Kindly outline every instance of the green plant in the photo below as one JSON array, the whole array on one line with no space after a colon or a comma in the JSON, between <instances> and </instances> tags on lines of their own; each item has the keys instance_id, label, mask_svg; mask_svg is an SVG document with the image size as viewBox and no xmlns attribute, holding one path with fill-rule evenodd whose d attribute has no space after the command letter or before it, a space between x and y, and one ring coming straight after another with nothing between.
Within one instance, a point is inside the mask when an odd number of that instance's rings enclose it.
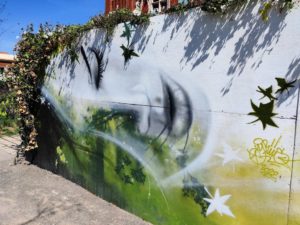
<instances>
[{"instance_id":1,"label":"green plant","mask_svg":"<svg viewBox=\"0 0 300 225\"><path fill-rule=\"evenodd\" d=\"M113 35L114 30L117 25L125 22L129 22L132 25L137 25L148 24L149 22L149 15L142 14L141 16L137 16L133 14L130 10L126 9L119 9L111 13L106 16L102 15L96 16L92 18L91 23L92 24L94 28L101 28L106 30L107 34L107 39Z\"/></svg>"},{"instance_id":2,"label":"green plant","mask_svg":"<svg viewBox=\"0 0 300 225\"><path fill-rule=\"evenodd\" d=\"M247 0L208 0L204 1L200 0L194 0L192 1L188 0L186 4L180 3L166 10L166 13L177 13L179 14L184 12L192 8L199 7L202 9L200 10L210 13L224 13L228 11L229 9L242 4L247 3Z\"/></svg>"},{"instance_id":3,"label":"green plant","mask_svg":"<svg viewBox=\"0 0 300 225\"><path fill-rule=\"evenodd\" d=\"M189 3L185 4L180 3L176 5L171 7L164 12L168 13L175 13L180 14L184 12L190 8L194 7L188 2Z\"/></svg>"},{"instance_id":4,"label":"green plant","mask_svg":"<svg viewBox=\"0 0 300 225\"><path fill-rule=\"evenodd\" d=\"M272 7L272 4L273 0L269 1L268 1L264 3L263 3L262 7L259 11L259 13L263 21L268 21L269 19L269 13Z\"/></svg>"},{"instance_id":5,"label":"green plant","mask_svg":"<svg viewBox=\"0 0 300 225\"><path fill-rule=\"evenodd\" d=\"M165 11L167 13L175 13L180 14L192 8L199 7L201 8L201 10L209 13L216 14L223 14L227 12L231 9L246 4L250 1L248 0L196 0L188 0L186 4L181 3L177 4L178 5L173 6ZM270 0L268 1L264 1L258 13L264 21L268 21L270 12L273 7L278 7L280 12L291 9L293 6L293 0L280 0L276 1L274 0Z\"/></svg>"},{"instance_id":6,"label":"green plant","mask_svg":"<svg viewBox=\"0 0 300 225\"><path fill-rule=\"evenodd\" d=\"M277 1L273 0L270 0L263 2L262 6L259 11L259 13L263 21L267 22L269 19L269 15L272 8L273 7L278 7L280 12L291 9L293 6L294 5L292 0L279 0Z\"/></svg>"},{"instance_id":7,"label":"green plant","mask_svg":"<svg viewBox=\"0 0 300 225\"><path fill-rule=\"evenodd\" d=\"M5 80L0 80L0 136L2 135L13 134L17 133L17 122L15 110L15 100L14 102L15 97L15 93L11 92L8 91L8 88Z\"/></svg>"},{"instance_id":8,"label":"green plant","mask_svg":"<svg viewBox=\"0 0 300 225\"><path fill-rule=\"evenodd\" d=\"M212 13L222 13L226 12L229 8L242 4L248 2L245 0L207 0L206 2L205 0L201 6L201 9L204 11Z\"/></svg>"}]
</instances>

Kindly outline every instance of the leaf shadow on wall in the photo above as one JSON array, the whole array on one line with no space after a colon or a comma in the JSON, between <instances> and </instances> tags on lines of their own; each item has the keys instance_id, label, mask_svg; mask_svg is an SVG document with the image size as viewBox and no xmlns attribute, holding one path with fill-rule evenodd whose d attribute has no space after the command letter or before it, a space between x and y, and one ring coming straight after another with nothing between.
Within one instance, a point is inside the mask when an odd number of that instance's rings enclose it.
<instances>
[{"instance_id":1,"label":"leaf shadow on wall","mask_svg":"<svg viewBox=\"0 0 300 225\"><path fill-rule=\"evenodd\" d=\"M137 43L137 49L136 49L138 53L143 53L145 50L148 44L150 39L152 36L154 31L153 29L151 30L149 35L144 35L149 26L147 25L141 25L136 28L134 34L132 38L131 43L130 45L135 46Z\"/></svg>"},{"instance_id":2,"label":"leaf shadow on wall","mask_svg":"<svg viewBox=\"0 0 300 225\"><path fill-rule=\"evenodd\" d=\"M278 107L290 98L289 102L286 104L290 105L297 97L300 90L300 79L299 81L300 75L300 57L296 58L290 63L287 72L285 76L285 79L289 82L297 80L293 85L294 87L290 89L282 94L278 94L276 97L278 98L277 105Z\"/></svg>"},{"instance_id":3,"label":"leaf shadow on wall","mask_svg":"<svg viewBox=\"0 0 300 225\"><path fill-rule=\"evenodd\" d=\"M215 60L229 42L235 41L234 45L233 52L228 51L228 57L224 59L224 55L221 60L230 64L226 73L230 78L226 85L222 88L221 93L224 96L229 92L235 78L241 75L246 67L250 67L255 70L262 64L264 55L271 53L274 47L279 40L281 33L286 26L285 19L287 13L279 13L277 8L270 11L270 20L265 22L261 19L258 13L258 1L249 1L248 5L240 6L225 15L214 15L201 12L200 9L193 9L182 15L167 15L165 18L162 32L166 32L171 29L170 36L170 41L183 32L185 33L185 39L184 54L180 62L182 68L191 65L191 71L203 63L209 60L212 68ZM249 60L255 56L255 62L249 66Z\"/></svg>"},{"instance_id":4,"label":"leaf shadow on wall","mask_svg":"<svg viewBox=\"0 0 300 225\"><path fill-rule=\"evenodd\" d=\"M37 203L36 208L37 206L37 211L35 216L27 221L20 224L21 225L25 225L35 223L41 223L39 222L44 221L43 223L48 220L50 220L54 218L59 216L59 214L64 213L69 214L66 212L72 211L72 212L76 211L79 212L81 207L82 207L80 203L76 203L71 205L67 205L66 203L60 201L56 201L54 205L53 199L51 199L52 201L45 202L41 201Z\"/></svg>"}]
</instances>

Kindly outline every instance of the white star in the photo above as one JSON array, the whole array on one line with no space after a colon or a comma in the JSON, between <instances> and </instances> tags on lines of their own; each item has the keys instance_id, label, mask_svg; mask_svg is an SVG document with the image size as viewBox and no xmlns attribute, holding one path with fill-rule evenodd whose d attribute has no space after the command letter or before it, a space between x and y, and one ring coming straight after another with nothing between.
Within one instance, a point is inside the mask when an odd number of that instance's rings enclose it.
<instances>
[{"instance_id":1,"label":"white star","mask_svg":"<svg viewBox=\"0 0 300 225\"><path fill-rule=\"evenodd\" d=\"M228 206L224 204L231 196L232 195L228 195L220 196L220 193L218 188L216 189L215 196L213 197L205 187L205 189L207 192L211 197L211 199L206 198L202 198L210 204L207 210L206 215L207 216L213 212L216 211L222 216L224 214L229 216L235 218L235 217Z\"/></svg>"},{"instance_id":2,"label":"white star","mask_svg":"<svg viewBox=\"0 0 300 225\"><path fill-rule=\"evenodd\" d=\"M232 150L231 146L227 145L229 144L224 144L223 147L224 147L223 150L224 153L222 154L218 153L214 154L222 158L223 158L223 166L228 163L232 161L243 161L238 155L239 150L233 151L235 150Z\"/></svg>"}]
</instances>

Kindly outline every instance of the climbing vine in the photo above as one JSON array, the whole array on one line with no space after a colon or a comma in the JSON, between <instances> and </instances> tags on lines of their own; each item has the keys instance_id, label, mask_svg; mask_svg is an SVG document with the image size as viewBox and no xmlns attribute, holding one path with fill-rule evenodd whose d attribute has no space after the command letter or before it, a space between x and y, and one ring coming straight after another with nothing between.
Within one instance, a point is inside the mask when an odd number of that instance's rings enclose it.
<instances>
[{"instance_id":1,"label":"climbing vine","mask_svg":"<svg viewBox=\"0 0 300 225\"><path fill-rule=\"evenodd\" d=\"M110 37L113 33L116 26L121 23L127 22L131 24L132 25L137 25L148 24L149 22L149 15L142 14L141 16L137 16L133 14L130 10L124 9L119 9L113 13L106 15L108 16L102 15L96 16L92 18L91 22L91 26L94 28L102 28L106 30L107 36L108 37Z\"/></svg>"},{"instance_id":2,"label":"climbing vine","mask_svg":"<svg viewBox=\"0 0 300 225\"><path fill-rule=\"evenodd\" d=\"M262 5L261 10L260 8L259 13L263 21L268 21L269 19L270 9L271 11L272 7L278 7L280 12L285 11L283 10L288 10L292 8L294 4L292 0L281 0L277 1L273 0L268 0L270 1L265 1Z\"/></svg>"},{"instance_id":3,"label":"climbing vine","mask_svg":"<svg viewBox=\"0 0 300 225\"><path fill-rule=\"evenodd\" d=\"M180 3L166 10L166 13L181 13L195 7L200 7L202 11L203 11L216 14L217 13L225 13L229 11L231 9L235 7L243 5L249 2L248 0L205 0L207 1L199 0L189 0L184 4ZM280 12L287 10L292 8L294 4L293 0L264 0L266 1L262 1L262 6L260 10L259 9L259 13L264 21L268 20L269 13L272 7L278 7Z\"/></svg>"}]
</instances>

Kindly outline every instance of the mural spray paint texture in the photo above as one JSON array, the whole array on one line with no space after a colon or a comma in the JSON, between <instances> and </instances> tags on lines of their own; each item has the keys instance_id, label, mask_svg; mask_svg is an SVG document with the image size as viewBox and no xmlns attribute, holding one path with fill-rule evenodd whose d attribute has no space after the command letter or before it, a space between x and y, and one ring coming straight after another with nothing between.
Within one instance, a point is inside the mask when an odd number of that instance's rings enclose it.
<instances>
[{"instance_id":1,"label":"mural spray paint texture","mask_svg":"<svg viewBox=\"0 0 300 225\"><path fill-rule=\"evenodd\" d=\"M193 10L181 16L164 15L152 18L149 26L135 28L130 44L139 55L124 65L121 46L126 44L126 39L122 38L123 25L119 25L111 41L107 43L104 31L94 30L83 36L78 46L78 60L72 63L64 52L54 59L48 69L48 77L42 91L46 101L41 110L47 118L41 118L41 133L49 138L40 141L41 148L35 160L38 164L62 174L102 197L130 211L155 224L244 224L297 224L300 220L299 216L300 188L296 180L299 176L299 141L295 143L295 129L299 88L298 82L288 92L277 96L274 120L279 128L267 126L265 130L259 121L252 124L253 118L247 114L252 111L250 99L254 102L268 102L256 91L258 87L276 86L276 77L284 77L288 80L299 79L299 54L300 20L300 10L296 9L284 16L272 11L271 20L266 24L257 17L257 6L249 4L241 14L219 18ZM46 150L50 145L52 153ZM45 151L52 156L45 157Z\"/></svg>"}]
</instances>

